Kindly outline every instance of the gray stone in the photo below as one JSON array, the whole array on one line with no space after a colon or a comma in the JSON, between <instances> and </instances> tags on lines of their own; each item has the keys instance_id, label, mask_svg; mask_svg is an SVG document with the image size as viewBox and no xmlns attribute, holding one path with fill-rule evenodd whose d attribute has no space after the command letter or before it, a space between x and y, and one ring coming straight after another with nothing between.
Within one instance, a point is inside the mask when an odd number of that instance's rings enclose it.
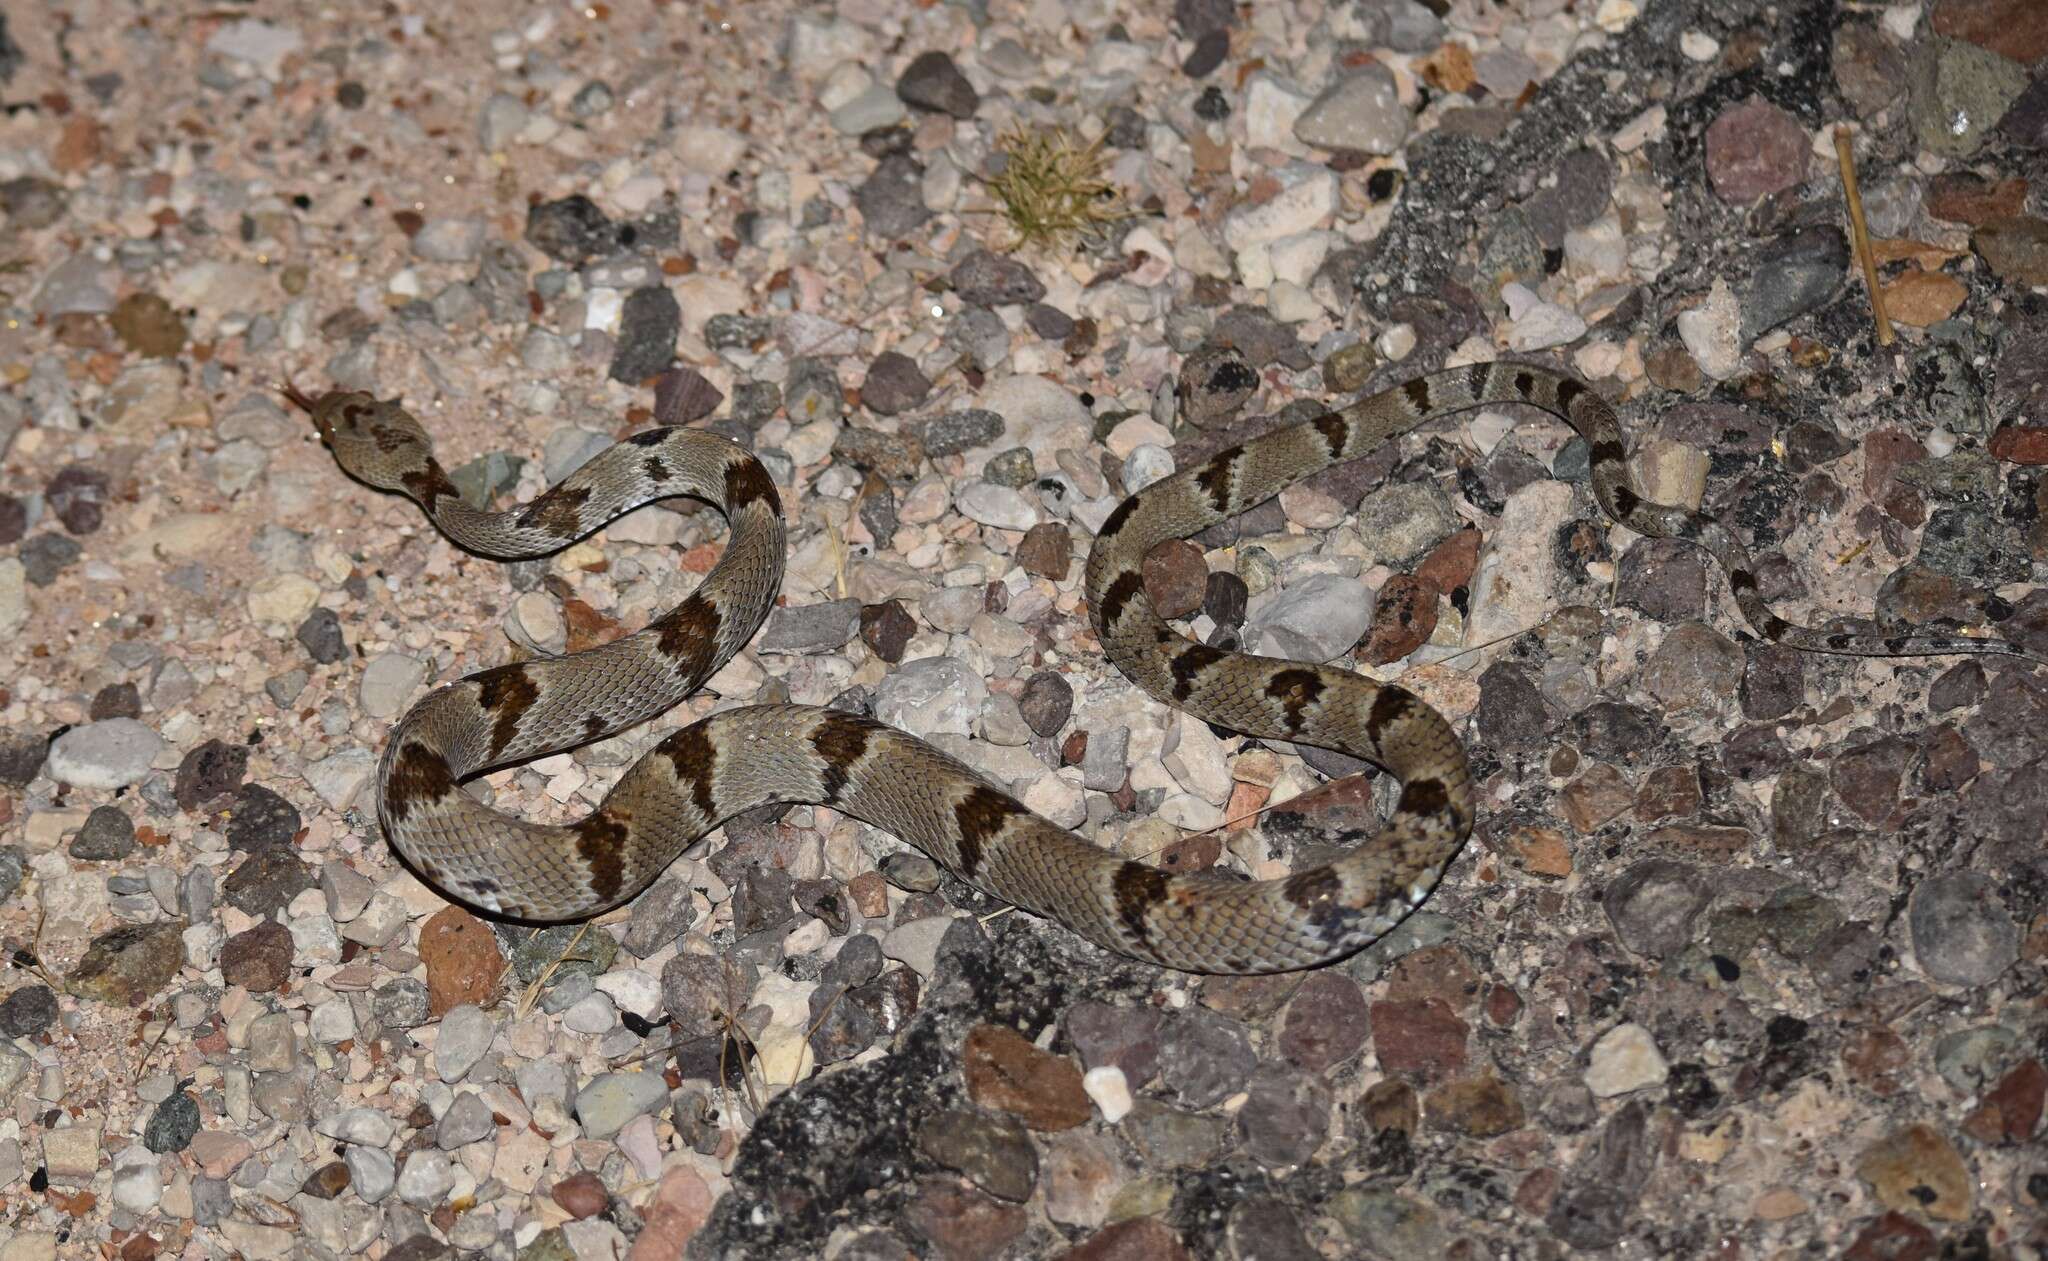
<instances>
[{"instance_id":1,"label":"gray stone","mask_svg":"<svg viewBox=\"0 0 2048 1261\"><path fill-rule=\"evenodd\" d=\"M600 1139L613 1137L633 1118L653 1111L668 1100L668 1088L661 1074L645 1072L614 1072L601 1074L578 1092L575 1104L576 1115L587 1137Z\"/></svg>"},{"instance_id":2,"label":"gray stone","mask_svg":"<svg viewBox=\"0 0 2048 1261\"><path fill-rule=\"evenodd\" d=\"M456 1177L453 1162L446 1152L431 1148L414 1150L407 1158L398 1175L396 1188L401 1199L423 1212L429 1212L438 1207L454 1185Z\"/></svg>"},{"instance_id":3,"label":"gray stone","mask_svg":"<svg viewBox=\"0 0 2048 1261\"><path fill-rule=\"evenodd\" d=\"M352 1146L343 1153L342 1158L351 1175L350 1189L367 1204L376 1204L385 1198L394 1187L396 1175L393 1156L377 1147Z\"/></svg>"},{"instance_id":4,"label":"gray stone","mask_svg":"<svg viewBox=\"0 0 2048 1261\"><path fill-rule=\"evenodd\" d=\"M436 1129L436 1143L443 1151L452 1151L491 1135L495 1129L491 1107L478 1093L464 1092L458 1094L437 1122Z\"/></svg>"},{"instance_id":5,"label":"gray stone","mask_svg":"<svg viewBox=\"0 0 2048 1261\"><path fill-rule=\"evenodd\" d=\"M55 781L82 788L113 789L129 786L143 778L164 746L160 737L137 719L116 718L75 727L51 743L44 769Z\"/></svg>"},{"instance_id":6,"label":"gray stone","mask_svg":"<svg viewBox=\"0 0 2048 1261\"><path fill-rule=\"evenodd\" d=\"M411 248L416 256L433 262L472 262L480 257L487 230L486 222L480 218L446 218L428 221L412 239Z\"/></svg>"},{"instance_id":7,"label":"gray stone","mask_svg":"<svg viewBox=\"0 0 2048 1261\"><path fill-rule=\"evenodd\" d=\"M885 678L876 692L875 714L882 721L924 738L941 733L968 735L987 700L987 685L979 674L958 659L941 656L904 663Z\"/></svg>"},{"instance_id":8,"label":"gray stone","mask_svg":"<svg viewBox=\"0 0 2048 1261\"><path fill-rule=\"evenodd\" d=\"M1292 130L1299 141L1321 148L1385 155L1398 151L1410 131L1411 119L1408 110L1400 102L1392 73L1374 61L1330 84L1296 119Z\"/></svg>"},{"instance_id":9,"label":"gray stone","mask_svg":"<svg viewBox=\"0 0 2048 1261\"><path fill-rule=\"evenodd\" d=\"M1247 624L1248 642L1259 643L1259 636L1268 636L1278 655L1316 662L1329 662L1349 651L1369 628L1373 601L1369 590L1360 580L1323 572L1292 583L1257 612Z\"/></svg>"},{"instance_id":10,"label":"gray stone","mask_svg":"<svg viewBox=\"0 0 2048 1261\"><path fill-rule=\"evenodd\" d=\"M436 1070L442 1081L452 1084L459 1081L482 1059L495 1035L498 1024L493 1017L473 1004L461 1004L449 1010L442 1018L435 1053Z\"/></svg>"},{"instance_id":11,"label":"gray stone","mask_svg":"<svg viewBox=\"0 0 2048 1261\"><path fill-rule=\"evenodd\" d=\"M1986 986L2011 967L2018 957L2020 930L1991 878L1975 870L1941 871L1919 883L1909 899L1908 918L1915 954L1923 971L1944 985Z\"/></svg>"}]
</instances>

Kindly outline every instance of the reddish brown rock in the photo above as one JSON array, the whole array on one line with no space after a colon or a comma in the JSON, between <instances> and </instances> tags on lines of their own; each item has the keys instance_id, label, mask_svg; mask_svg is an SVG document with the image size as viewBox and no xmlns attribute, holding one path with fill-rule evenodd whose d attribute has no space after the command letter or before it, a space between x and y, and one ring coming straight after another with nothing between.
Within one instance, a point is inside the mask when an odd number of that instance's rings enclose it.
<instances>
[{"instance_id":1,"label":"reddish brown rock","mask_svg":"<svg viewBox=\"0 0 2048 1261\"><path fill-rule=\"evenodd\" d=\"M1357 981L1338 971L1321 971L1307 976L1290 1002L1279 1040L1281 1055L1304 1070L1319 1073L1352 1058L1362 1048L1369 1033L1369 1008Z\"/></svg>"},{"instance_id":2,"label":"reddish brown rock","mask_svg":"<svg viewBox=\"0 0 2048 1261\"><path fill-rule=\"evenodd\" d=\"M1156 1218L1142 1217L1122 1221L1097 1232L1076 1246L1057 1255L1057 1261L1190 1261L1190 1256L1170 1227Z\"/></svg>"},{"instance_id":3,"label":"reddish brown rock","mask_svg":"<svg viewBox=\"0 0 2048 1261\"><path fill-rule=\"evenodd\" d=\"M1253 976L1211 976L1203 979L1198 998L1204 1007L1237 1020L1254 1021L1263 1019L1278 1009L1296 989L1297 981L1287 974Z\"/></svg>"},{"instance_id":4,"label":"reddish brown rock","mask_svg":"<svg viewBox=\"0 0 2048 1261\"><path fill-rule=\"evenodd\" d=\"M644 1212L644 1224L626 1261L668 1261L683 1256L688 1244L709 1218L714 1197L701 1175L688 1168L673 1168L663 1175L652 1204Z\"/></svg>"},{"instance_id":5,"label":"reddish brown rock","mask_svg":"<svg viewBox=\"0 0 2048 1261\"><path fill-rule=\"evenodd\" d=\"M1201 548L1187 540L1170 540L1152 549L1142 562L1141 571L1146 593L1160 617L1171 618L1186 616L1202 606L1208 583L1208 570Z\"/></svg>"},{"instance_id":6,"label":"reddish brown rock","mask_svg":"<svg viewBox=\"0 0 2048 1261\"><path fill-rule=\"evenodd\" d=\"M1475 571L1484 534L1476 527L1468 525L1450 535L1435 546L1416 569L1414 577L1432 584L1439 592L1449 593L1469 584Z\"/></svg>"},{"instance_id":7,"label":"reddish brown rock","mask_svg":"<svg viewBox=\"0 0 2048 1261\"><path fill-rule=\"evenodd\" d=\"M489 927L462 907L450 906L432 916L421 929L419 951L426 970L431 1016L437 1019L451 1009L468 1002L487 1009L497 998L506 962Z\"/></svg>"},{"instance_id":8,"label":"reddish brown rock","mask_svg":"<svg viewBox=\"0 0 2048 1261\"><path fill-rule=\"evenodd\" d=\"M2048 1073L2039 1060L2029 1059L2014 1067L1986 1095L1962 1126L1976 1140L1989 1144L2022 1144L2032 1138L2043 1113L2044 1091L2048 1091Z\"/></svg>"},{"instance_id":9,"label":"reddish brown rock","mask_svg":"<svg viewBox=\"0 0 2048 1261\"><path fill-rule=\"evenodd\" d=\"M2048 9L2037 0L1939 0L1931 14L1931 27L1939 34L1968 41L2025 65L2048 55Z\"/></svg>"},{"instance_id":10,"label":"reddish brown rock","mask_svg":"<svg viewBox=\"0 0 2048 1261\"><path fill-rule=\"evenodd\" d=\"M1842 1261L1931 1261L1939 1252L1938 1242L1930 1230L1895 1210L1884 1214L1860 1232L1842 1256Z\"/></svg>"},{"instance_id":11,"label":"reddish brown rock","mask_svg":"<svg viewBox=\"0 0 2048 1261\"><path fill-rule=\"evenodd\" d=\"M562 610L566 628L566 651L573 654L616 640L625 634L625 628L615 620L580 599L572 597L562 600Z\"/></svg>"},{"instance_id":12,"label":"reddish brown rock","mask_svg":"<svg viewBox=\"0 0 2048 1261\"><path fill-rule=\"evenodd\" d=\"M1554 1168L1540 1168L1532 1171L1518 1183L1513 1196L1515 1205L1526 1215L1533 1218L1541 1218L1547 1213L1556 1194L1562 1184L1562 1174Z\"/></svg>"},{"instance_id":13,"label":"reddish brown rock","mask_svg":"<svg viewBox=\"0 0 2048 1261\"><path fill-rule=\"evenodd\" d=\"M281 990L289 980L293 948L290 932L284 925L271 921L267 921L228 938L222 946L219 963L225 984L240 986L253 993Z\"/></svg>"},{"instance_id":14,"label":"reddish brown rock","mask_svg":"<svg viewBox=\"0 0 2048 1261\"><path fill-rule=\"evenodd\" d=\"M861 639L883 662L893 664L900 661L908 640L915 632L915 622L899 600L892 599L881 603L864 606L861 612Z\"/></svg>"},{"instance_id":15,"label":"reddish brown rock","mask_svg":"<svg viewBox=\"0 0 2048 1261\"><path fill-rule=\"evenodd\" d=\"M1654 384L1665 390L1681 394L1688 394L1700 387L1704 379L1697 361L1681 343L1671 343L1660 348L1647 357L1645 364L1646 373Z\"/></svg>"},{"instance_id":16,"label":"reddish brown rock","mask_svg":"<svg viewBox=\"0 0 2048 1261\"><path fill-rule=\"evenodd\" d=\"M869 918L880 918L888 914L888 883L880 872L871 870L859 874L848 881L848 893L863 916Z\"/></svg>"},{"instance_id":17,"label":"reddish brown rock","mask_svg":"<svg viewBox=\"0 0 2048 1261\"><path fill-rule=\"evenodd\" d=\"M1448 1075L1463 1067L1467 1058L1468 1027L1442 999L1428 998L1409 1001L1383 1001L1371 1005L1372 1040L1384 1071L1416 1074L1426 1080Z\"/></svg>"},{"instance_id":18,"label":"reddish brown rock","mask_svg":"<svg viewBox=\"0 0 2048 1261\"><path fill-rule=\"evenodd\" d=\"M2026 286L2048 285L2048 220L2026 216L2013 216L1984 223L1972 234L1972 246L1996 275L2007 281Z\"/></svg>"},{"instance_id":19,"label":"reddish brown rock","mask_svg":"<svg viewBox=\"0 0 2048 1261\"><path fill-rule=\"evenodd\" d=\"M1879 1024L1851 1031L1843 1046L1840 1057L1851 1078L1875 1094L1885 1097L1894 1093L1901 1087L1897 1076L1911 1064L1912 1054L1904 1040L1892 1030Z\"/></svg>"},{"instance_id":20,"label":"reddish brown rock","mask_svg":"<svg viewBox=\"0 0 2048 1261\"><path fill-rule=\"evenodd\" d=\"M1525 1007L1520 995L1510 986L1500 984L1489 987L1484 997L1482 1007L1486 1020L1496 1028L1509 1029L1516 1023Z\"/></svg>"},{"instance_id":21,"label":"reddish brown rock","mask_svg":"<svg viewBox=\"0 0 2048 1261\"><path fill-rule=\"evenodd\" d=\"M1925 328L1951 317L1967 298L1968 290L1959 281L1943 272L1913 268L1894 280L1881 284L1887 315L1896 323L1916 328Z\"/></svg>"},{"instance_id":22,"label":"reddish brown rock","mask_svg":"<svg viewBox=\"0 0 2048 1261\"><path fill-rule=\"evenodd\" d=\"M1999 428L1993 435L1989 444L1990 451L1996 460L2025 465L2048 465L2048 428L2007 425Z\"/></svg>"},{"instance_id":23,"label":"reddish brown rock","mask_svg":"<svg viewBox=\"0 0 2048 1261\"><path fill-rule=\"evenodd\" d=\"M1091 1105L1082 1087L1080 1070L1067 1058L1041 1050L1015 1030L1002 1026L983 1024L969 1032L963 1048L963 1071L968 1094L977 1104L1015 1115L1034 1131L1060 1131L1084 1124L1092 1115Z\"/></svg>"},{"instance_id":24,"label":"reddish brown rock","mask_svg":"<svg viewBox=\"0 0 2048 1261\"><path fill-rule=\"evenodd\" d=\"M1440 593L1434 583L1418 577L1396 574L1382 586L1375 604L1370 628L1358 651L1361 658L1371 664L1382 665L1404 658L1427 642L1437 624Z\"/></svg>"},{"instance_id":25,"label":"reddish brown rock","mask_svg":"<svg viewBox=\"0 0 2048 1261\"><path fill-rule=\"evenodd\" d=\"M1388 974L1384 999L1397 1000L1432 998L1440 1000L1461 1015L1474 1006L1482 982L1464 951L1455 943L1444 943L1415 950L1396 961Z\"/></svg>"},{"instance_id":26,"label":"reddish brown rock","mask_svg":"<svg viewBox=\"0 0 2048 1261\"><path fill-rule=\"evenodd\" d=\"M1072 534L1065 524L1057 522L1041 522L1026 531L1015 552L1015 560L1026 572L1057 582L1066 580L1072 561Z\"/></svg>"},{"instance_id":27,"label":"reddish brown rock","mask_svg":"<svg viewBox=\"0 0 2048 1261\"><path fill-rule=\"evenodd\" d=\"M1638 792L1635 803L1635 816L1639 821L1649 822L1668 817L1689 815L1699 808L1702 798L1697 769L1689 765L1658 767L1650 772Z\"/></svg>"},{"instance_id":28,"label":"reddish brown rock","mask_svg":"<svg viewBox=\"0 0 2048 1261\"><path fill-rule=\"evenodd\" d=\"M1705 137L1705 158L1708 176L1717 195L1730 204L1745 205L1773 193L1796 187L1805 180L1810 160L1810 142L1805 128L1793 116L1755 94L1723 111L1708 128Z\"/></svg>"},{"instance_id":29,"label":"reddish brown rock","mask_svg":"<svg viewBox=\"0 0 2048 1261\"><path fill-rule=\"evenodd\" d=\"M1386 1078L1369 1087L1360 1100L1360 1111L1374 1134L1392 1129L1412 1136L1420 1126L1421 1108L1420 1099L1411 1085L1396 1078Z\"/></svg>"},{"instance_id":30,"label":"reddish brown rock","mask_svg":"<svg viewBox=\"0 0 2048 1261\"><path fill-rule=\"evenodd\" d=\"M1865 468L1864 475L1864 492L1888 513L1907 526L1916 528L1926 521L1925 501L1916 489L1897 479L1896 472L1926 458L1925 448L1911 435L1900 429L1888 428L1874 431L1864 441Z\"/></svg>"},{"instance_id":31,"label":"reddish brown rock","mask_svg":"<svg viewBox=\"0 0 2048 1261\"><path fill-rule=\"evenodd\" d=\"M929 1179L921 1183L914 1199L903 1212L907 1223L933 1245L929 1256L944 1261L979 1261L998 1256L1028 1228L1028 1219L1023 1208L998 1201L956 1181Z\"/></svg>"},{"instance_id":32,"label":"reddish brown rock","mask_svg":"<svg viewBox=\"0 0 2048 1261\"><path fill-rule=\"evenodd\" d=\"M1570 875L1573 869L1571 846L1562 831L1550 827L1519 823L1512 827L1507 837L1507 853L1519 862L1524 870L1533 875L1555 879L1561 879Z\"/></svg>"},{"instance_id":33,"label":"reddish brown rock","mask_svg":"<svg viewBox=\"0 0 2048 1261\"><path fill-rule=\"evenodd\" d=\"M1928 211L1933 217L1951 222L1975 225L2022 214L2029 185L2024 178L2014 177L1994 182L1968 172L1951 172L1935 176L1931 182L1928 200Z\"/></svg>"},{"instance_id":34,"label":"reddish brown rock","mask_svg":"<svg viewBox=\"0 0 2048 1261\"><path fill-rule=\"evenodd\" d=\"M574 1219L585 1219L604 1211L609 1202L609 1194L596 1174L585 1170L571 1175L555 1183L550 1192L551 1199Z\"/></svg>"},{"instance_id":35,"label":"reddish brown rock","mask_svg":"<svg viewBox=\"0 0 2048 1261\"><path fill-rule=\"evenodd\" d=\"M1565 789L1560 798L1560 805L1567 822L1582 835L1593 832L1631 808L1636 792L1619 769L1605 763L1596 763Z\"/></svg>"}]
</instances>

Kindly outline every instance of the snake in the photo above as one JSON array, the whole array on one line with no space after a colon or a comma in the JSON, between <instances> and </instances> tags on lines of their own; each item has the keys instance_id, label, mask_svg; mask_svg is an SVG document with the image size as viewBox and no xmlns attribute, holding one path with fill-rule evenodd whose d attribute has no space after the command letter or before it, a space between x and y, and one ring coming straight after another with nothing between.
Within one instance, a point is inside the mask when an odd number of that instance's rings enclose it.
<instances>
[{"instance_id":1,"label":"snake","mask_svg":"<svg viewBox=\"0 0 2048 1261\"><path fill-rule=\"evenodd\" d=\"M1600 393L1567 372L1506 360L1437 371L1223 450L1130 494L1100 522L1082 580L1092 628L1109 663L1160 702L1252 738L1315 746L1367 759L1400 780L1399 796L1377 834L1329 861L1265 881L1213 870L1173 873L1116 855L1036 814L956 758L903 731L846 709L780 704L726 708L665 736L632 765L585 818L547 825L497 812L461 789L475 775L599 740L655 718L694 692L748 642L778 602L786 544L777 489L765 467L748 449L712 431L661 425L628 435L523 505L493 512L467 504L434 456L429 434L399 401L342 389L310 397L288 383L280 390L311 419L341 470L369 487L409 497L451 542L482 557L510 560L553 554L639 505L679 495L720 508L729 527L721 557L688 596L637 631L570 655L499 664L430 690L393 727L377 767L377 822L404 864L452 899L514 922L557 923L587 919L631 900L702 837L739 813L780 802L824 805L898 836L983 893L1048 919L1106 949L1173 970L1229 974L1279 973L1339 961L1388 933L1429 897L1474 827L1475 791L1465 749L1451 722L1407 689L1326 664L1259 656L1202 643L1176 630L1157 612L1141 571L1148 551L1242 514L1305 478L1438 418L1488 405L1526 404L1565 421L1588 445L1590 484L1604 512L1637 534L1690 541L1721 565L1740 614L1762 639L1809 652L1880 657L2000 654L2038 660L2010 642L1937 628L1897 633L1817 629L1786 622L1768 607L1744 545L1729 528L1697 510L1649 502L1632 483L1618 412Z\"/></svg>"}]
</instances>

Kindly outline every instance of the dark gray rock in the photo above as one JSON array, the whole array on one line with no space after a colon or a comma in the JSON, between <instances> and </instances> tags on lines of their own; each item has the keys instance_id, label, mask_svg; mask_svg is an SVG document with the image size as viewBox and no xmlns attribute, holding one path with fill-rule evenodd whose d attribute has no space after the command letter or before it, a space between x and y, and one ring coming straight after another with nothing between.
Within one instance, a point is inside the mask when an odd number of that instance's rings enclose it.
<instances>
[{"instance_id":1,"label":"dark gray rock","mask_svg":"<svg viewBox=\"0 0 2048 1261\"><path fill-rule=\"evenodd\" d=\"M891 240L908 234L926 221L931 213L924 203L922 191L923 167L907 154L895 154L882 159L856 192L856 200L868 235L884 240Z\"/></svg>"},{"instance_id":2,"label":"dark gray rock","mask_svg":"<svg viewBox=\"0 0 2048 1261\"><path fill-rule=\"evenodd\" d=\"M117 806L101 805L92 810L68 849L72 857L90 861L117 861L128 857L136 848L135 826L126 813Z\"/></svg>"},{"instance_id":3,"label":"dark gray rock","mask_svg":"<svg viewBox=\"0 0 2048 1261\"><path fill-rule=\"evenodd\" d=\"M915 57L900 76L896 88L898 97L907 105L930 112L945 113L962 120L972 118L979 104L978 93L948 54L931 49Z\"/></svg>"},{"instance_id":4,"label":"dark gray rock","mask_svg":"<svg viewBox=\"0 0 2048 1261\"><path fill-rule=\"evenodd\" d=\"M621 311L619 338L607 373L612 379L625 384L636 384L663 371L672 362L682 321L680 304L668 287L655 285L637 289L627 295Z\"/></svg>"}]
</instances>

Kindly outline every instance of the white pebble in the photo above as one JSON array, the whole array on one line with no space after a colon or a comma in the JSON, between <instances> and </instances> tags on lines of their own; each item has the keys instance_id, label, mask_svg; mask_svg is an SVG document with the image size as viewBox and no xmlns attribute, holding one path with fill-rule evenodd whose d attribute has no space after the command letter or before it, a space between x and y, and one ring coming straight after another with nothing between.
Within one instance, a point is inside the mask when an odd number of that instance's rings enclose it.
<instances>
[{"instance_id":1,"label":"white pebble","mask_svg":"<svg viewBox=\"0 0 2048 1261\"><path fill-rule=\"evenodd\" d=\"M1034 505L1019 491L1013 488L976 480L961 488L956 497L957 506L964 515L982 525L1011 530L1026 530L1038 523L1039 515Z\"/></svg>"},{"instance_id":2,"label":"white pebble","mask_svg":"<svg viewBox=\"0 0 2048 1261\"><path fill-rule=\"evenodd\" d=\"M1739 303L1724 279L1717 278L1705 302L1678 315L1676 322L1681 340L1698 363L1703 373L1715 380L1726 380L1736 375L1741 368L1740 323Z\"/></svg>"},{"instance_id":3,"label":"white pebble","mask_svg":"<svg viewBox=\"0 0 2048 1261\"><path fill-rule=\"evenodd\" d=\"M1172 474L1176 470L1173 455L1160 446L1144 443L1133 449L1123 464L1122 474L1126 490L1134 493Z\"/></svg>"},{"instance_id":4,"label":"white pebble","mask_svg":"<svg viewBox=\"0 0 2048 1261\"><path fill-rule=\"evenodd\" d=\"M1105 1065L1093 1068L1084 1073L1082 1082L1084 1091L1094 1103L1107 1123L1115 1124L1130 1112L1134 1101L1123 1069L1113 1065Z\"/></svg>"},{"instance_id":5,"label":"white pebble","mask_svg":"<svg viewBox=\"0 0 2048 1261\"><path fill-rule=\"evenodd\" d=\"M1082 789L1059 774L1047 774L1039 777L1028 786L1023 796L1023 803L1034 812L1063 827L1076 827L1086 820L1086 800Z\"/></svg>"},{"instance_id":6,"label":"white pebble","mask_svg":"<svg viewBox=\"0 0 2048 1261\"><path fill-rule=\"evenodd\" d=\"M1668 1066L1649 1030L1633 1022L1616 1026L1601 1037L1593 1046L1584 1080L1595 1097L1608 1098L1661 1084L1668 1075Z\"/></svg>"},{"instance_id":7,"label":"white pebble","mask_svg":"<svg viewBox=\"0 0 2048 1261\"><path fill-rule=\"evenodd\" d=\"M1512 326L1507 338L1510 348L1519 352L1528 352L1566 344L1583 335L1587 327L1585 321L1575 313L1540 298L1534 292L1519 284L1510 284L1503 287L1501 294L1507 305Z\"/></svg>"}]
</instances>

